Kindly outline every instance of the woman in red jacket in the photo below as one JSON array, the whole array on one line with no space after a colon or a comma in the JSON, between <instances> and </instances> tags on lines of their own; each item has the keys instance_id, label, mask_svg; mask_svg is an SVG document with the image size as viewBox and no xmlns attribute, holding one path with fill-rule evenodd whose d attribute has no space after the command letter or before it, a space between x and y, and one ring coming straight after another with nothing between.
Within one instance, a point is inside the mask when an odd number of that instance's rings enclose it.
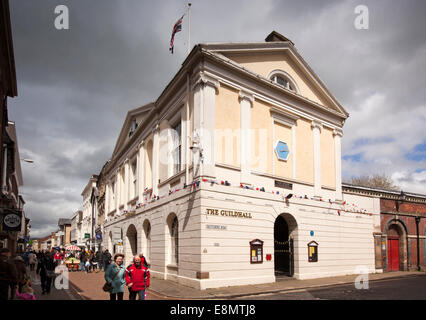
<instances>
[{"instance_id":1,"label":"woman in red jacket","mask_svg":"<svg viewBox=\"0 0 426 320\"><path fill-rule=\"evenodd\" d=\"M138 294L139 300L145 300L145 294L146 288L148 288L150 284L150 273L148 269L143 264L143 262L139 256L134 256L133 262L134 263L127 267L126 272L126 277L125 275L127 285L130 290L129 300L136 300L136 294Z\"/></svg>"}]
</instances>

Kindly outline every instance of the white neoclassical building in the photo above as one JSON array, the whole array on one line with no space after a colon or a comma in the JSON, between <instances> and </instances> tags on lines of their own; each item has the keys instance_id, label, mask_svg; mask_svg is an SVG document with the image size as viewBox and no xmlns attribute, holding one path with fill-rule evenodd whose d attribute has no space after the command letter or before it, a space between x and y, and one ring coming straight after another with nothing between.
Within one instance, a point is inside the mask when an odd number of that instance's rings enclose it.
<instances>
[{"instance_id":1,"label":"white neoclassical building","mask_svg":"<svg viewBox=\"0 0 426 320\"><path fill-rule=\"evenodd\" d=\"M104 172L107 180L103 245L112 252L124 252L128 264L134 254L143 252L150 264L152 275L202 289L225 286L274 282L279 277L289 276L304 279L357 273L361 267L375 273L374 232L380 231L379 199L343 193L341 178L341 140L343 136L343 126L348 114L298 52L292 42L274 31L263 42L199 44L193 48L180 69L156 101L128 112L111 158Z\"/></svg>"}]
</instances>

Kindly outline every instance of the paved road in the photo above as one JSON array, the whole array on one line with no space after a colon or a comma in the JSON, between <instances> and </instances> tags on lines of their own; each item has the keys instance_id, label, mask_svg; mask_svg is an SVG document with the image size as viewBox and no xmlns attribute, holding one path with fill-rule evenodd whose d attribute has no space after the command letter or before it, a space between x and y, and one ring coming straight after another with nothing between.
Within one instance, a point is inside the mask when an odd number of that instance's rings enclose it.
<instances>
[{"instance_id":1,"label":"paved road","mask_svg":"<svg viewBox=\"0 0 426 320\"><path fill-rule=\"evenodd\" d=\"M426 300L426 274L417 276L393 279L388 279L373 281L369 281L369 289L359 290L355 288L354 284L344 285L338 285L330 287L311 289L299 290L291 292L287 292L240 297L236 300L244 299L245 300Z\"/></svg>"},{"instance_id":2,"label":"paved road","mask_svg":"<svg viewBox=\"0 0 426 320\"><path fill-rule=\"evenodd\" d=\"M69 289L63 289L59 290L55 288L53 280L50 294L46 295L42 295L40 277L34 272L27 271L31 277L32 287L34 290L37 300L109 300L109 294L104 292L102 289L104 282L104 272L95 273L75 272L69 273ZM165 300L167 298L149 291L147 292L147 300ZM128 301L128 291L126 286L125 289L124 299Z\"/></svg>"}]
</instances>

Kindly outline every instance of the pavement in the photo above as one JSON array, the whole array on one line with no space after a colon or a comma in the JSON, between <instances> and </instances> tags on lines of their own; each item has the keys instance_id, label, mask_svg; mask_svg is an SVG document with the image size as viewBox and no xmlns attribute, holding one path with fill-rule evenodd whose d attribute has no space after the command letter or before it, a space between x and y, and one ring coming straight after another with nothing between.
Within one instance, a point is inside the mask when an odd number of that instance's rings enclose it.
<instances>
[{"instance_id":1,"label":"pavement","mask_svg":"<svg viewBox=\"0 0 426 320\"><path fill-rule=\"evenodd\" d=\"M151 284L150 291L156 294L169 299L197 300L200 299L230 299L263 294L297 291L303 289L319 288L347 284L353 284L355 287L355 281L358 275L350 275L346 276L332 277L307 280L299 280L291 278L281 278L277 281L273 283L254 285L250 285L226 287L212 289L200 290L181 285L171 281L156 279L151 279ZM393 272L369 274L368 281L375 281L387 279L392 279L408 277L416 277L420 275L426 276L426 272L411 271L413 272Z\"/></svg>"},{"instance_id":2,"label":"pavement","mask_svg":"<svg viewBox=\"0 0 426 320\"><path fill-rule=\"evenodd\" d=\"M179 284L169 280L163 280L156 278L152 278L150 287L147 292L147 300L209 300L236 299L249 296L289 292L295 292L305 289L324 288L339 285L354 285L357 275L344 276L305 280L299 280L287 277L279 278L275 283L226 287L212 289L200 290ZM101 290L104 283L104 272L97 273L75 272L69 272L70 285L68 290L59 290L55 289L53 283L50 295L41 295L40 283L38 277L35 273L31 273L34 289L36 294L37 300L109 300L109 294ZM425 276L426 272L410 271L412 272L393 272L370 274L368 276L368 281L375 281L387 279L395 279L399 278ZM128 291L126 287L124 294L124 299L128 301Z\"/></svg>"}]
</instances>

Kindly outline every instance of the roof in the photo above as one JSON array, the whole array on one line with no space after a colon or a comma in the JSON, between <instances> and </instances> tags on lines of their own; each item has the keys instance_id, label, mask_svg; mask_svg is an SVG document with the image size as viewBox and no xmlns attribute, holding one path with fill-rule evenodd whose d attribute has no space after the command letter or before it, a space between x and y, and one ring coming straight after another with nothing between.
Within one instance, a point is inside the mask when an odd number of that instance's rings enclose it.
<instances>
[{"instance_id":1,"label":"roof","mask_svg":"<svg viewBox=\"0 0 426 320\"><path fill-rule=\"evenodd\" d=\"M61 218L58 221L58 226L67 225L71 225L71 219Z\"/></svg>"},{"instance_id":2,"label":"roof","mask_svg":"<svg viewBox=\"0 0 426 320\"><path fill-rule=\"evenodd\" d=\"M406 192L402 190L389 190L377 188L368 187L350 184L348 183L342 183L343 190L344 189L350 189L358 191L360 193L367 193L374 194L383 198L387 197L396 198L403 196L407 198L411 198L414 200L415 198L419 199L426 200L426 194L419 194L410 192Z\"/></svg>"}]
</instances>

